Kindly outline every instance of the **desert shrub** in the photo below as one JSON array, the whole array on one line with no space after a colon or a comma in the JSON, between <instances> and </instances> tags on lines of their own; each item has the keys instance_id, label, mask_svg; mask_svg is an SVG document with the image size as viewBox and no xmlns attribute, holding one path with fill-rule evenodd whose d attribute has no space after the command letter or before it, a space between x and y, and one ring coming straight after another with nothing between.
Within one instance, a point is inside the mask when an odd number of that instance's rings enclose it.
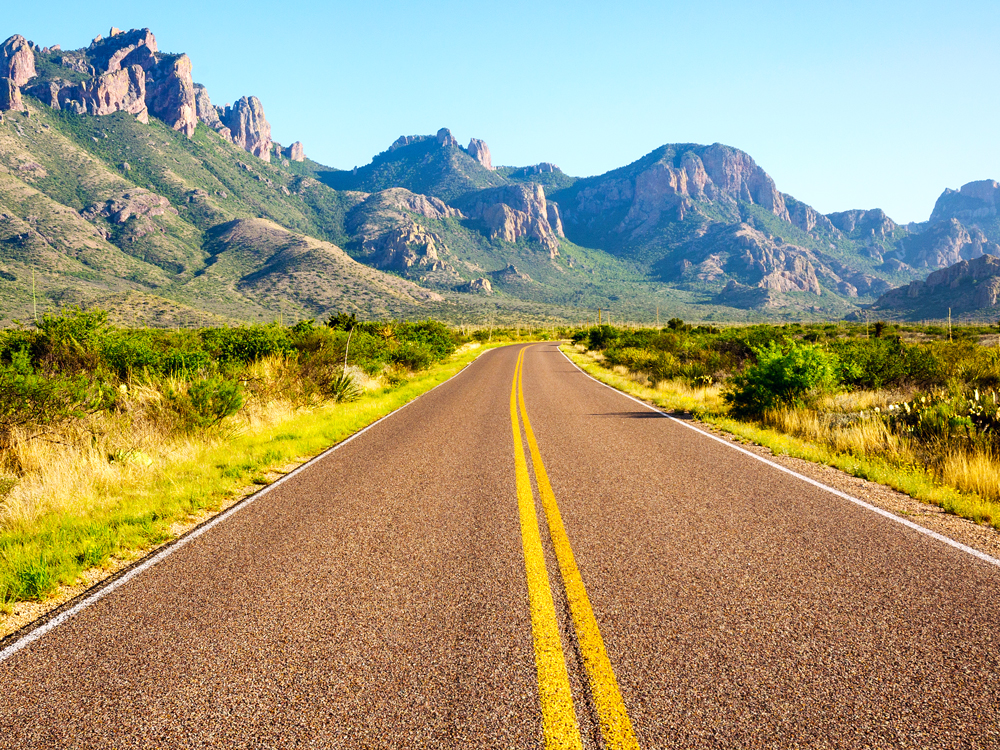
<instances>
[{"instance_id":1,"label":"desert shrub","mask_svg":"<svg viewBox=\"0 0 1000 750\"><path fill-rule=\"evenodd\" d=\"M206 349L222 363L250 363L275 354L291 354L294 349L287 329L275 324L205 329L201 332Z\"/></svg>"},{"instance_id":2,"label":"desert shrub","mask_svg":"<svg viewBox=\"0 0 1000 750\"><path fill-rule=\"evenodd\" d=\"M808 397L816 395L837 385L838 359L815 344L793 343L784 347L772 341L765 346L754 350L757 363L732 376L728 390L722 396L737 416L758 417L768 410L783 406L794 406L803 404Z\"/></svg>"},{"instance_id":3,"label":"desert shrub","mask_svg":"<svg viewBox=\"0 0 1000 750\"><path fill-rule=\"evenodd\" d=\"M110 408L115 402L115 393L112 387L83 373L69 374L39 372L33 365L26 349L14 353L10 364L0 366L0 446L7 446L13 431L19 428L46 428L95 411Z\"/></svg>"},{"instance_id":4,"label":"desert shrub","mask_svg":"<svg viewBox=\"0 0 1000 750\"><path fill-rule=\"evenodd\" d=\"M429 344L417 341L407 341L398 345L390 354L390 361L394 364L415 371L423 369L430 365L436 358L433 350Z\"/></svg>"},{"instance_id":5,"label":"desert shrub","mask_svg":"<svg viewBox=\"0 0 1000 750\"><path fill-rule=\"evenodd\" d=\"M108 328L106 312L99 310L83 311L78 308L73 308L60 314L45 314L37 324L38 330L34 338L31 354L34 361L41 364L47 369L68 371L79 370L94 370L100 363L100 341Z\"/></svg>"},{"instance_id":6,"label":"desert shrub","mask_svg":"<svg viewBox=\"0 0 1000 750\"><path fill-rule=\"evenodd\" d=\"M877 389L907 385L929 386L938 382L941 374L938 360L926 346L904 344L900 338L889 338L840 340L831 344L830 348L840 359L842 380L846 385L871 389Z\"/></svg>"},{"instance_id":7,"label":"desert shrub","mask_svg":"<svg viewBox=\"0 0 1000 750\"><path fill-rule=\"evenodd\" d=\"M169 390L167 394L168 399L176 414L182 427L189 430L210 427L217 424L227 417L236 413L242 406L244 401L241 387L238 381L225 379L218 376L214 376L193 381L186 392Z\"/></svg>"}]
</instances>

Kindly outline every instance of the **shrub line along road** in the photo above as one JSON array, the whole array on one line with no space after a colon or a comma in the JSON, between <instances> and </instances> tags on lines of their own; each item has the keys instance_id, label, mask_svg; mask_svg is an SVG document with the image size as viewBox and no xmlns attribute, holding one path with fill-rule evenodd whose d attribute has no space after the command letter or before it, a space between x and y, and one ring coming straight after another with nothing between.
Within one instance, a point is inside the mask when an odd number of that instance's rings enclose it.
<instances>
[{"instance_id":1,"label":"shrub line along road","mask_svg":"<svg viewBox=\"0 0 1000 750\"><path fill-rule=\"evenodd\" d=\"M859 505L635 402L585 376L551 344L494 349L454 378L216 523L0 662L0 747L89 747L830 747L1000 747L1000 610L997 565Z\"/></svg>"}]
</instances>

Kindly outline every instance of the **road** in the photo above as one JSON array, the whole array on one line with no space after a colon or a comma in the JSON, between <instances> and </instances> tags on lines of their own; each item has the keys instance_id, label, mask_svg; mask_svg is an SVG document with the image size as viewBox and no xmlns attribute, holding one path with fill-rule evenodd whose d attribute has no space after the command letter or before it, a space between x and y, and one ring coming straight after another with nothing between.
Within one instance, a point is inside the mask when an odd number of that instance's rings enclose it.
<instances>
[{"instance_id":1,"label":"road","mask_svg":"<svg viewBox=\"0 0 1000 750\"><path fill-rule=\"evenodd\" d=\"M1000 568L781 471L617 394L581 373L550 343L489 351L461 374L299 472L0 663L0 748L295 747L396 748L630 748L1000 748Z\"/></svg>"}]
</instances>

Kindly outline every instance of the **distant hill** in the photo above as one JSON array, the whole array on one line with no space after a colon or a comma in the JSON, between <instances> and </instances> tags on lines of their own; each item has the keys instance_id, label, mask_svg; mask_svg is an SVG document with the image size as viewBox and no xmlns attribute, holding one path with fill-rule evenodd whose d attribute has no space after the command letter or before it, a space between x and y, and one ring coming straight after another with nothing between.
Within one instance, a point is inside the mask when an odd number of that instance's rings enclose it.
<instances>
[{"instance_id":1,"label":"distant hill","mask_svg":"<svg viewBox=\"0 0 1000 750\"><path fill-rule=\"evenodd\" d=\"M870 310L874 313L887 318L916 320L927 319L942 319L950 315L970 319L994 322L1000 317L1000 259L989 254L970 260L963 260L949 267L933 272L924 280L915 281L908 285L891 291L880 297Z\"/></svg>"}]
</instances>

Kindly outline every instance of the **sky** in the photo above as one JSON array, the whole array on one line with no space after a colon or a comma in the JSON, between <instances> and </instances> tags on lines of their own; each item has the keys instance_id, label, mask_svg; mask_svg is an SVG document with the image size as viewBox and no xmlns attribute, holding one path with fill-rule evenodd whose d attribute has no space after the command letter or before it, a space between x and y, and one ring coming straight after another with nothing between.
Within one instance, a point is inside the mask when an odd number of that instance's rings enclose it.
<instances>
[{"instance_id":1,"label":"sky","mask_svg":"<svg viewBox=\"0 0 1000 750\"><path fill-rule=\"evenodd\" d=\"M9 3L0 17L0 39L18 32L43 46L82 47L111 28L151 28L162 51L188 53L196 81L205 85L216 105L254 94L261 99L275 140L285 144L301 139L310 158L341 169L364 165L401 135L428 134L447 126L463 145L474 136L488 142L495 165L523 166L549 160L577 177L600 174L634 161L666 142L724 143L747 151L776 181L778 188L824 212L880 207L899 223L926 221L940 192L976 179L1000 179L1000 4L993 0L748 1L744 0L573 2L471 0L224 2L201 0L195 5L105 0L99 4L49 0L43 3Z\"/></svg>"}]
</instances>

